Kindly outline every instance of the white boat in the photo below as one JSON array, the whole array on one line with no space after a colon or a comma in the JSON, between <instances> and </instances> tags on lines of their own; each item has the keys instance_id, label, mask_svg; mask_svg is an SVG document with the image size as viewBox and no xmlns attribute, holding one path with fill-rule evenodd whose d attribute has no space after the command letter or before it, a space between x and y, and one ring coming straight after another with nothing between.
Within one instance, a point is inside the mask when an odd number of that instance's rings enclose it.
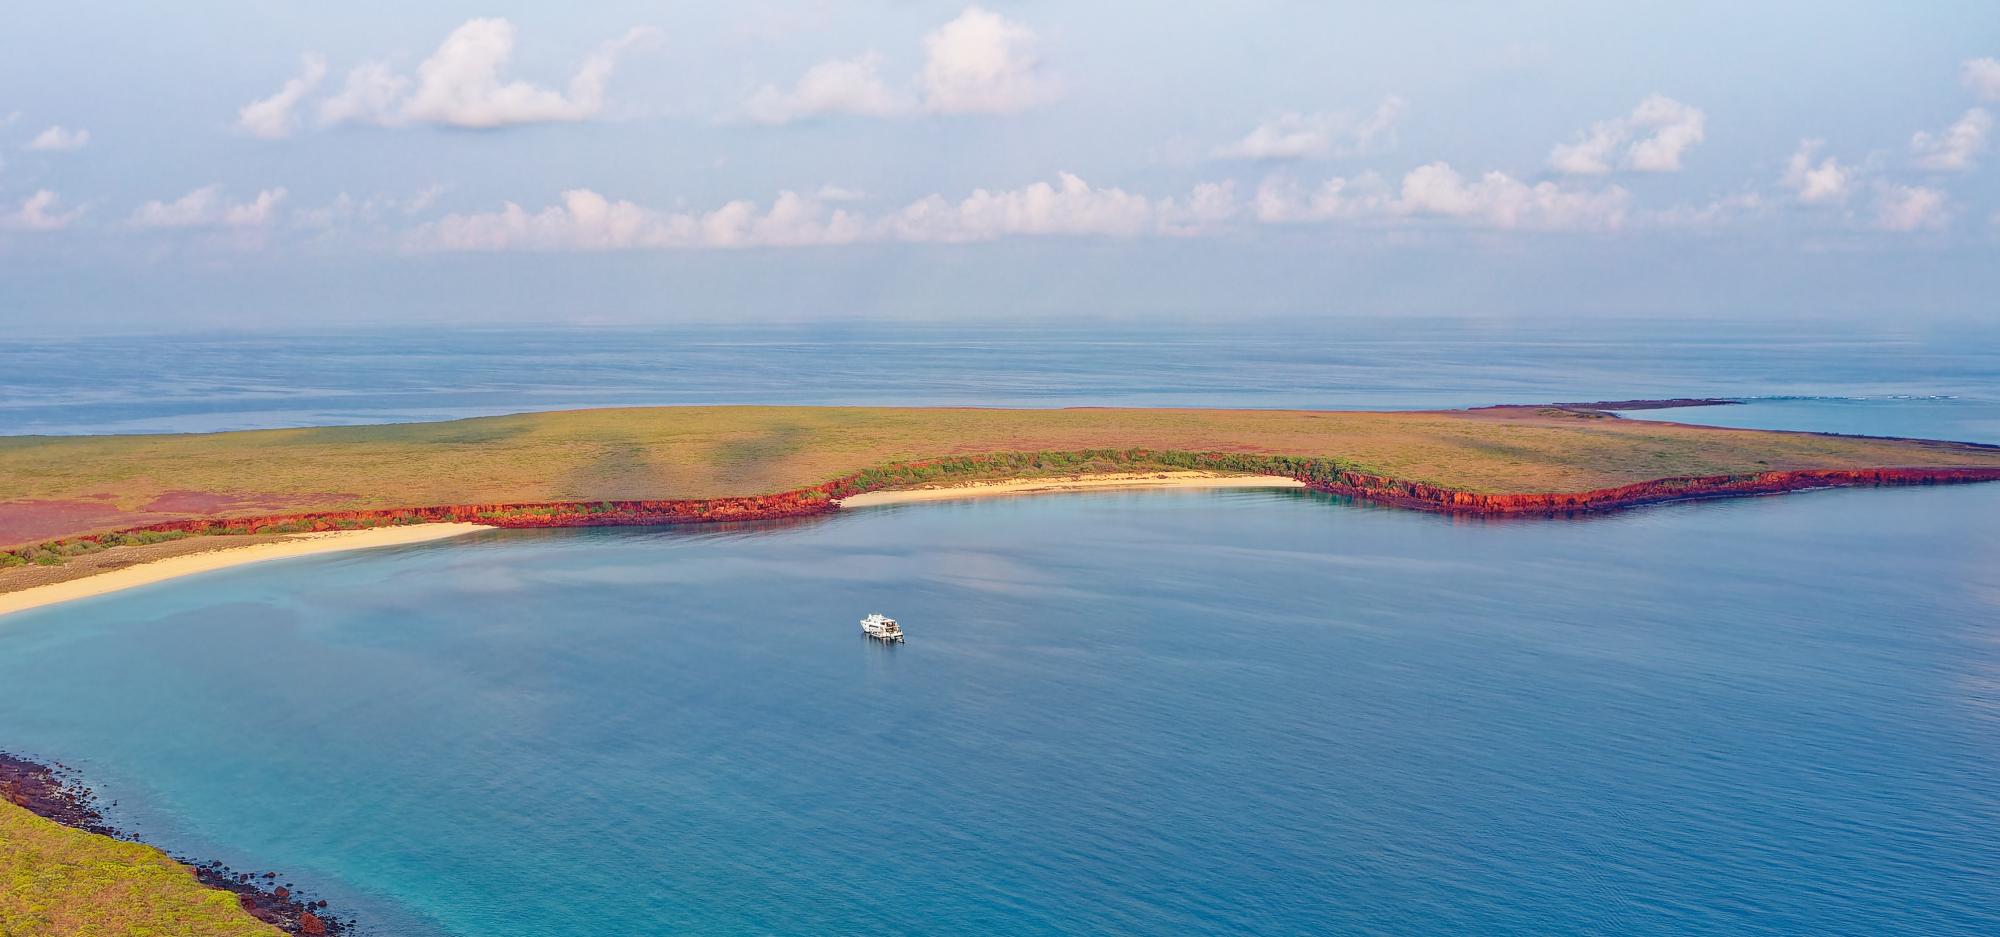
<instances>
[{"instance_id":1,"label":"white boat","mask_svg":"<svg viewBox=\"0 0 2000 937\"><path fill-rule=\"evenodd\" d=\"M896 621L879 613L873 613L860 620L861 631L867 636L887 643L900 643L904 641L904 635Z\"/></svg>"}]
</instances>

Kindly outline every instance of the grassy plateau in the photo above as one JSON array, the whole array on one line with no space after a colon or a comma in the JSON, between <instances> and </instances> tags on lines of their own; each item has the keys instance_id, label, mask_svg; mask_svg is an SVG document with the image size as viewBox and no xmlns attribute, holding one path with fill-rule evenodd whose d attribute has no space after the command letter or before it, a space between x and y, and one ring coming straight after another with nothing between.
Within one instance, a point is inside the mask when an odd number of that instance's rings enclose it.
<instances>
[{"instance_id":1,"label":"grassy plateau","mask_svg":"<svg viewBox=\"0 0 2000 937\"><path fill-rule=\"evenodd\" d=\"M0 798L0 933L9 937L42 937L46 935L128 935L132 937L276 937L283 932L244 913L235 894L202 886L188 868L152 847L64 826Z\"/></svg>"},{"instance_id":2,"label":"grassy plateau","mask_svg":"<svg viewBox=\"0 0 2000 937\"><path fill-rule=\"evenodd\" d=\"M796 407L663 407L538 413L443 422L179 435L0 438L0 549L178 519L445 505L752 496L799 489L893 463L1000 453L1072 453L1084 450L1144 448L1201 453L1277 455L1335 460L1344 469L1466 492L1500 494L1585 491L1665 478L1812 469L2000 467L2000 449L1952 443L1713 428L1625 419L1588 411L1528 407L1426 412L1349 412L1169 409L987 409Z\"/></svg>"}]
</instances>

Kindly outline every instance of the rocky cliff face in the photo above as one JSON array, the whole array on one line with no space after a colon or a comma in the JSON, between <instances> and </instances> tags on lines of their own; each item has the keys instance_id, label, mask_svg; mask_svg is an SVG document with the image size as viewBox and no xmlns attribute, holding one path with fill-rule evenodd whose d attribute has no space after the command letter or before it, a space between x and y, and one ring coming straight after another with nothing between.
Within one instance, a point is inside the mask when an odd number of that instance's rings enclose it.
<instances>
[{"instance_id":1,"label":"rocky cliff face","mask_svg":"<svg viewBox=\"0 0 2000 937\"><path fill-rule=\"evenodd\" d=\"M1482 494L1355 472L1341 471L1332 479L1305 478L1310 488L1414 509L1481 515L1552 515L1599 512L1669 501L1766 494L1835 487L1953 484L2000 480L2000 468L1884 468L1880 469L1778 471L1746 474L1664 478L1622 486L1568 493Z\"/></svg>"},{"instance_id":2,"label":"rocky cliff face","mask_svg":"<svg viewBox=\"0 0 2000 937\"><path fill-rule=\"evenodd\" d=\"M1580 492L1484 494L1356 471L1330 460L1231 453L1172 453L1132 450L1092 454L1100 465L1122 468L1145 466L1253 472L1297 478L1313 489L1418 510L1475 515L1557 515L1600 512L1669 501L1765 494L1834 487L1954 484L2000 480L2000 468L1899 468L1778 471L1729 475L1673 477ZM836 511L839 499L856 493L1040 463L1018 453L889 466L812 487L769 495L731 498L458 505L226 518L192 518L148 525L134 530L206 534L307 532L429 522L466 522L509 528L664 525L764 520L810 516Z\"/></svg>"}]
</instances>

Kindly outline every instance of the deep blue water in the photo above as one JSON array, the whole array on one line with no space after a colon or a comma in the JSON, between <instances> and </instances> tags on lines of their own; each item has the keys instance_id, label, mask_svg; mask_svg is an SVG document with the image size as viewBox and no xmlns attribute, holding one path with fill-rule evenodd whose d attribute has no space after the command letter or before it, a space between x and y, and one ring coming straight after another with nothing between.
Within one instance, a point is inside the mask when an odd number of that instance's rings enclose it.
<instances>
[{"instance_id":1,"label":"deep blue water","mask_svg":"<svg viewBox=\"0 0 2000 937\"><path fill-rule=\"evenodd\" d=\"M1103 494L859 510L808 522L713 530L498 532L456 542L263 564L0 619L0 747L70 763L111 800L122 825L179 853L283 872L384 935L1261 933L1991 934L2000 922L2000 486L1827 492L1649 508L1594 520L1477 522L1388 510L1295 491ZM1743 396L1745 406L1629 413L1633 418L2000 442L2000 333L1875 327L1375 321L1283 329L838 327L215 336L0 344L0 434L183 431L440 418L558 407L677 403L794 403L1424 407L1664 396ZM903 619L912 643L888 650L864 642L853 620L876 609Z\"/></svg>"},{"instance_id":2,"label":"deep blue water","mask_svg":"<svg viewBox=\"0 0 2000 937\"><path fill-rule=\"evenodd\" d=\"M1098 325L1067 328L874 324L803 326L696 326L648 330L441 330L104 338L83 342L0 340L0 433L178 432L435 419L561 408L654 404L1097 405L1386 409L1682 396L1820 398L1721 410L1682 410L1651 414L1689 421L1728 420L1844 432L1933 436L2000 443L2000 328L1874 324L1584 321L1514 322L1471 319L1349 319L1324 322L1237 326Z\"/></svg>"},{"instance_id":3,"label":"deep blue water","mask_svg":"<svg viewBox=\"0 0 2000 937\"><path fill-rule=\"evenodd\" d=\"M1584 522L1466 522L1290 492L1096 494L861 510L814 522L719 531L496 532L471 541L266 564L18 616L0 623L0 705L9 746L68 760L120 804L120 819L177 849L287 872L390 933L573 935L792 933L1601 933L1994 934L2000 918L2000 486L1831 492L1652 508ZM861 639L852 620L878 608L903 618L912 641L886 650Z\"/></svg>"}]
</instances>

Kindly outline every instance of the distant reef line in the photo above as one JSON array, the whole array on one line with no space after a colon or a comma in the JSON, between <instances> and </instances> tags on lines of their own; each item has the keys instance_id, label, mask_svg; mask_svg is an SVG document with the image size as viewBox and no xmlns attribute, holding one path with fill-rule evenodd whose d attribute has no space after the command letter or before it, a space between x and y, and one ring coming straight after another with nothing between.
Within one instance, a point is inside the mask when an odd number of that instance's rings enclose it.
<instances>
[{"instance_id":1,"label":"distant reef line","mask_svg":"<svg viewBox=\"0 0 2000 937\"><path fill-rule=\"evenodd\" d=\"M1779 470L1751 473L1666 477L1612 487L1572 492L1482 493L1366 472L1336 459L1214 452L1205 453L1126 449L994 454L889 464L805 488L757 496L656 500L607 499L543 502L466 504L173 520L109 533L64 538L60 544L116 544L135 535L183 536L299 533L438 522L464 522L500 528L541 528L668 525L755 521L807 517L837 511L842 498L862 493L920 486L1112 471L1201 471L1286 477L1302 482L1310 489L1407 509L1471 516L1561 516L1607 512L1663 502L1770 494L1828 488L1964 484L2000 480L2000 467L1905 467Z\"/></svg>"}]
</instances>

